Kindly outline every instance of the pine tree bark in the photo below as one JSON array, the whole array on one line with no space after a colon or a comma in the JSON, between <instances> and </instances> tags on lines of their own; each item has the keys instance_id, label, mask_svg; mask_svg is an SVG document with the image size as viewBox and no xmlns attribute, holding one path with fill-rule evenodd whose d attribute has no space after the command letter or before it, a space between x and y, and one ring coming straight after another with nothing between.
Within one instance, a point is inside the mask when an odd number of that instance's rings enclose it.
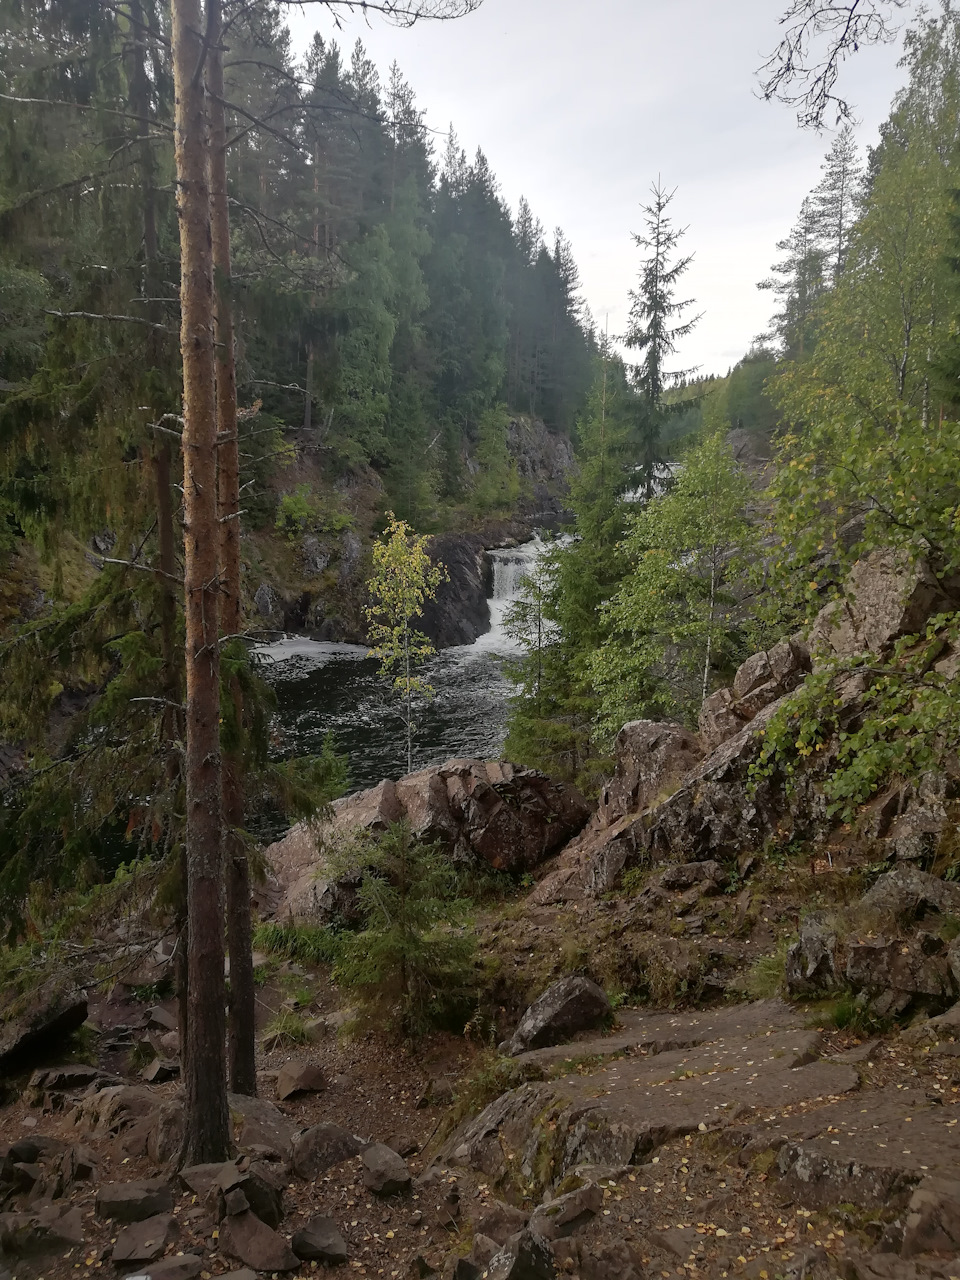
<instances>
[{"instance_id":1,"label":"pine tree bark","mask_svg":"<svg viewBox=\"0 0 960 1280\"><path fill-rule=\"evenodd\" d=\"M231 268L226 158L226 125L224 101L221 0L207 0L207 26L210 41L207 108L210 128L210 184L213 260L215 276L216 380L218 443L218 495L222 633L236 637L242 629L240 536L240 486L234 326L229 288ZM228 1064L231 1088L236 1094L256 1095L255 1041L255 989L253 977L249 863L241 832L244 823L243 770L238 754L227 752L223 759L224 854L226 875L227 939L230 961ZM243 724L243 694L238 678L232 678L229 691L236 725Z\"/></svg>"},{"instance_id":2,"label":"pine tree bark","mask_svg":"<svg viewBox=\"0 0 960 1280\"><path fill-rule=\"evenodd\" d=\"M221 763L219 723L219 597L216 412L213 316L213 274L203 65L205 53L199 0L171 0L175 100L175 156L181 255L181 351L183 367L184 549L186 639L186 825L189 990L184 1081L185 1113L183 1160L185 1164L224 1161L231 1148L226 1094Z\"/></svg>"},{"instance_id":3,"label":"pine tree bark","mask_svg":"<svg viewBox=\"0 0 960 1280\"><path fill-rule=\"evenodd\" d=\"M166 701L161 720L163 741L166 747L166 780L171 793L176 791L180 775L179 743L183 741L184 728L181 713L177 711L182 695L176 632L177 604L175 583L177 572L172 477L172 452L169 435L159 434L153 445L151 460L154 479L157 521L157 587L160 599L160 632L162 663L162 687ZM149 122L151 110L150 83L146 63L147 25L141 0L130 0L130 98L135 120L135 134L139 139L143 229L143 262L142 288L148 319L158 326L163 316L155 299L159 293L156 199L156 167ZM175 918L177 937L175 972L180 1028L187 1027L187 926L185 908L185 858L180 858L181 883ZM157 329L150 329L145 343L148 362L155 366L163 360L163 339Z\"/></svg>"}]
</instances>

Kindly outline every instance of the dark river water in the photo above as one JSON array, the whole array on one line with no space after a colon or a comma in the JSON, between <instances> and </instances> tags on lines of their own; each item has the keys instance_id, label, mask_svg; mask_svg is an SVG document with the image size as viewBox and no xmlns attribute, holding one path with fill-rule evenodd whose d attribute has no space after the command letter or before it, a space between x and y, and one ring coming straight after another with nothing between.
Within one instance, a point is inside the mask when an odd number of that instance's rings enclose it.
<instances>
[{"instance_id":1,"label":"dark river water","mask_svg":"<svg viewBox=\"0 0 960 1280\"><path fill-rule=\"evenodd\" d=\"M396 779L407 772L406 731L399 707L366 647L316 642L293 636L259 648L263 673L275 689L285 750L292 754L317 754L329 734L337 750L349 757L349 791L365 788L386 777ZM506 731L507 699L512 687L503 670L504 660L519 651L502 629L503 616L541 547L538 539L519 548L489 552L493 565L493 597L490 602L492 629L473 644L439 651L421 671L435 695L417 709L413 761L414 769L456 757L498 757Z\"/></svg>"}]
</instances>

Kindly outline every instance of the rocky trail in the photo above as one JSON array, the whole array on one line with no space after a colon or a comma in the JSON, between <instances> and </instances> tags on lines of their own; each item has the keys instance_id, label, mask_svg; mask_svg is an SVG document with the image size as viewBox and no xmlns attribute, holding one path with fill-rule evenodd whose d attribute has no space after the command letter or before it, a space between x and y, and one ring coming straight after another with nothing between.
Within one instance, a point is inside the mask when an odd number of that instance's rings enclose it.
<instances>
[{"instance_id":1,"label":"rocky trail","mask_svg":"<svg viewBox=\"0 0 960 1280\"><path fill-rule=\"evenodd\" d=\"M652 1276L851 1277L947 1277L960 1275L960 1045L948 1039L918 1048L897 1035L866 1040L811 1026L811 1009L768 1000L699 1012L663 1013L621 1009L611 1029L516 1054L512 1060L527 1082L503 1094L436 1145L471 1063L452 1039L420 1058L366 1039L346 1043L331 1034L306 1050L268 1054L259 1075L261 1100L231 1099L239 1156L229 1165L175 1171L179 1110L176 1084L123 1083L93 1067L71 1065L32 1072L16 1100L1 1109L0 1242L10 1276L149 1275L165 1280L247 1272L304 1274L337 1265L358 1276L545 1277L563 1274L595 1280Z\"/></svg>"}]
</instances>

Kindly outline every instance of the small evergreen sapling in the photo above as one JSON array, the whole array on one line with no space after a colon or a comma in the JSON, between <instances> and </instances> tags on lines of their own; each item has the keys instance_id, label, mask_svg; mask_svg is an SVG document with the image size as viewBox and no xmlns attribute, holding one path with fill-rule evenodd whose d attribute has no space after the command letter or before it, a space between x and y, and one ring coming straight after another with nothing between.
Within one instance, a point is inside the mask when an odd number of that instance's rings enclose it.
<instances>
[{"instance_id":1,"label":"small evergreen sapling","mask_svg":"<svg viewBox=\"0 0 960 1280\"><path fill-rule=\"evenodd\" d=\"M362 852L365 869L358 898L365 922L361 932L345 935L334 970L335 981L355 994L364 1013L408 1036L416 1036L460 1013L466 1018L471 996L470 980L475 939L462 930L470 903L459 895L458 876L447 854L436 845L417 842L406 822L392 824L381 838Z\"/></svg>"}]
</instances>

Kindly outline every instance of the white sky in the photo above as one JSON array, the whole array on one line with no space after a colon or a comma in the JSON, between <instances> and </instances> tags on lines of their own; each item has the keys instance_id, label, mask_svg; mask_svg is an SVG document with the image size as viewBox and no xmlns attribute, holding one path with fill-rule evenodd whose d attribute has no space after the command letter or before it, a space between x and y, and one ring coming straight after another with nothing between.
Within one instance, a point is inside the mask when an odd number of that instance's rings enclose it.
<instances>
[{"instance_id":1,"label":"white sky","mask_svg":"<svg viewBox=\"0 0 960 1280\"><path fill-rule=\"evenodd\" d=\"M755 287L777 257L776 242L788 233L803 198L815 184L832 136L801 132L789 108L757 99L755 69L776 43L785 0L485 0L478 12L452 22L420 22L412 29L396 29L377 17L344 19L339 34L319 3L287 10L296 48L302 49L315 28L336 39L348 55L358 35L383 76L395 57L431 127L444 135L451 121L470 159L479 145L485 151L511 210L524 194L549 233L559 224L572 243L588 303L601 329L608 315L611 334L622 333L641 255L630 235L642 227L641 207L656 176L677 192L672 208L677 224L689 227L683 247L696 256L684 281L704 319L682 345L677 364L723 374L767 326L772 298ZM844 67L840 88L856 105L861 143L873 143L901 77L896 46L860 50Z\"/></svg>"}]
</instances>

